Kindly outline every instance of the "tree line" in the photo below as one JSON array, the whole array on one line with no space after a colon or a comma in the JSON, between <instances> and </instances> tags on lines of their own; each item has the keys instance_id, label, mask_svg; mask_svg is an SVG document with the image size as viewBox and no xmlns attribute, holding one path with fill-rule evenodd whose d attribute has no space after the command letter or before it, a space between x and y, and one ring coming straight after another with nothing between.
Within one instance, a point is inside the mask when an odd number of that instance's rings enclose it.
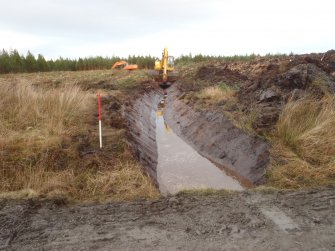
<instances>
[{"instance_id":1,"label":"tree line","mask_svg":"<svg viewBox=\"0 0 335 251\"><path fill-rule=\"evenodd\" d=\"M200 54L194 55L190 54L188 55L181 55L180 57L176 58L175 63L177 64L181 64L196 63L208 61L216 61L221 62L225 61L226 62L245 61L250 61L255 59L261 55L256 54L244 55L224 56L220 56L204 55Z\"/></svg>"},{"instance_id":2,"label":"tree line","mask_svg":"<svg viewBox=\"0 0 335 251\"><path fill-rule=\"evenodd\" d=\"M149 56L128 56L128 58L114 57L103 57L99 56L93 57L89 57L74 59L65 58L61 57L55 60L51 59L47 61L42 54L38 54L36 58L29 50L25 56L20 54L17 50L13 50L7 51L3 48L0 52L0 73L44 72L49 71L72 71L89 70L106 69L110 69L114 63L121 60L125 60L130 64L137 64L139 68L146 69L150 69L154 67L155 57Z\"/></svg>"},{"instance_id":3,"label":"tree line","mask_svg":"<svg viewBox=\"0 0 335 251\"><path fill-rule=\"evenodd\" d=\"M17 50L13 50L7 51L3 49L0 53L0 73L36 72L57 71L76 71L87 70L110 69L114 63L121 60L125 60L130 64L137 64L142 69L150 69L154 68L155 57L149 56L128 56L128 58L123 58L114 56L112 57L103 57L99 56L74 59L65 58L61 57L55 60L46 60L43 55L39 54L35 57L29 50L25 56L20 54ZM190 54L188 55L182 55L175 59L175 65L181 65L191 63L196 63L208 61L230 62L237 61L249 61L261 56L254 54L246 55L224 56L212 56L199 54L195 55ZM268 54L264 57L271 57L275 55Z\"/></svg>"},{"instance_id":4,"label":"tree line","mask_svg":"<svg viewBox=\"0 0 335 251\"><path fill-rule=\"evenodd\" d=\"M193 56L192 54L186 55L182 55L175 60L175 64L180 65L192 63L206 62L214 62L212 61L221 62L230 62L243 61L245 62L254 60L262 56L261 55L252 53L252 54L241 55L225 56L218 56L206 55L198 54ZM289 53L291 54L284 54L280 53L274 54L269 53L261 57L265 58L283 57L290 56L294 56L293 52Z\"/></svg>"}]
</instances>

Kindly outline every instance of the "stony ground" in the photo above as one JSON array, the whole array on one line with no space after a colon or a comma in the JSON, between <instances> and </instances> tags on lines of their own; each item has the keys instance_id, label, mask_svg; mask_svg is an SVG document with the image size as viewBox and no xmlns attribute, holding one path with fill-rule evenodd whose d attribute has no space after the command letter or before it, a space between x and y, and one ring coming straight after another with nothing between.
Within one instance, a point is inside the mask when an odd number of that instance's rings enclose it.
<instances>
[{"instance_id":1,"label":"stony ground","mask_svg":"<svg viewBox=\"0 0 335 251\"><path fill-rule=\"evenodd\" d=\"M174 197L163 198L156 201L145 201L91 205L65 205L63 201L11 200L0 200L0 249L7 250L157 250L335 250L335 188L328 188L323 190L286 192L250 192L235 193L219 192L205 195L193 194L180 194Z\"/></svg>"}]
</instances>

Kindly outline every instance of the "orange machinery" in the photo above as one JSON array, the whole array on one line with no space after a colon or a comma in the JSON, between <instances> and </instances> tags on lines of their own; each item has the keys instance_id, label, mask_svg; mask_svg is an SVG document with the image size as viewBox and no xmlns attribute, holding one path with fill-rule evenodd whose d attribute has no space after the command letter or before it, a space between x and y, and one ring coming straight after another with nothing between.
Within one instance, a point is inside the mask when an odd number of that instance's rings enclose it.
<instances>
[{"instance_id":1,"label":"orange machinery","mask_svg":"<svg viewBox=\"0 0 335 251\"><path fill-rule=\"evenodd\" d=\"M116 69L131 70L136 70L138 69L138 65L135 64L131 65L127 63L129 62L123 61L117 61L117 63L116 61L112 67L112 69Z\"/></svg>"}]
</instances>

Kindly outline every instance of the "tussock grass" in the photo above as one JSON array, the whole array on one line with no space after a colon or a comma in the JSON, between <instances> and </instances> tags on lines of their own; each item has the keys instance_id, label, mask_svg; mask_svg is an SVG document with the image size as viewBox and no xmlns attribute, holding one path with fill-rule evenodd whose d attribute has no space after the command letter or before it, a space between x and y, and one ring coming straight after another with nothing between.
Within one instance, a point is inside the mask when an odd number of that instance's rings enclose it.
<instances>
[{"instance_id":1,"label":"tussock grass","mask_svg":"<svg viewBox=\"0 0 335 251\"><path fill-rule=\"evenodd\" d=\"M128 200L142 198L148 198L152 199L156 198L160 195L157 190L148 178L141 170L140 166L134 162L128 161L120 162L116 164L113 170L107 170L102 172L98 172L95 176L92 175L87 178L87 193L93 196L98 195L98 198L103 198L109 200L117 199L121 198L124 200Z\"/></svg>"},{"instance_id":2,"label":"tussock grass","mask_svg":"<svg viewBox=\"0 0 335 251\"><path fill-rule=\"evenodd\" d=\"M36 198L38 195L34 190L30 189L23 189L23 190L11 192L8 192L0 193L0 199L25 199Z\"/></svg>"},{"instance_id":3,"label":"tussock grass","mask_svg":"<svg viewBox=\"0 0 335 251\"><path fill-rule=\"evenodd\" d=\"M277 134L283 141L286 145L293 149L296 154L302 158L313 164L326 164L335 160L335 101L334 97L328 96L318 101L311 99L305 99L292 102L289 102L284 109L282 115L279 119L277 126Z\"/></svg>"},{"instance_id":4,"label":"tussock grass","mask_svg":"<svg viewBox=\"0 0 335 251\"><path fill-rule=\"evenodd\" d=\"M250 111L246 112L247 111L242 111L238 106L238 104L236 100L232 100L232 103L228 102L226 103L224 108L226 111L224 112L225 114L236 127L239 128L250 135L255 135L256 133L254 128L254 124L258 117L260 112L258 108L255 105L251 104L250 107ZM230 106L233 105L237 106L237 109L232 112L230 112Z\"/></svg>"},{"instance_id":5,"label":"tussock grass","mask_svg":"<svg viewBox=\"0 0 335 251\"><path fill-rule=\"evenodd\" d=\"M289 148L280 143L275 144L273 147L271 155L274 156L279 160L274 160L270 169L267 174L268 176L268 180L267 185L279 188L285 188L283 189L294 188L292 189L302 188L319 187L331 185L335 183L335 169L333 164L315 166L302 159L298 156Z\"/></svg>"},{"instance_id":6,"label":"tussock grass","mask_svg":"<svg viewBox=\"0 0 335 251\"><path fill-rule=\"evenodd\" d=\"M237 91L233 89L228 86L225 86L224 88L221 86L209 86L211 87L207 87L199 91L196 95L197 98L205 101L212 104L216 104L221 102L233 99L236 92Z\"/></svg>"},{"instance_id":7,"label":"tussock grass","mask_svg":"<svg viewBox=\"0 0 335 251\"><path fill-rule=\"evenodd\" d=\"M273 147L273 155L281 161L274 161L273 165L269 173L269 183L279 187L288 188L313 187L335 184L335 98L332 96L326 96L320 100L316 100L310 97L296 101L289 102L284 108L277 124L277 130L275 136L275 143Z\"/></svg>"},{"instance_id":8,"label":"tussock grass","mask_svg":"<svg viewBox=\"0 0 335 251\"><path fill-rule=\"evenodd\" d=\"M71 73L19 74L14 77L6 76L0 78L0 198L28 198L33 197L64 198L77 201L93 201L129 200L141 198L158 198L159 194L156 188L131 155L124 139L124 130L106 127L104 131L106 136L105 143L110 144L101 151L97 150L96 119L95 115L96 106L95 94L88 91L83 91L84 82L79 77L79 72ZM99 85L101 77L106 77L110 72L84 72L91 81L86 85ZM87 147L94 154L82 155Z\"/></svg>"},{"instance_id":9,"label":"tussock grass","mask_svg":"<svg viewBox=\"0 0 335 251\"><path fill-rule=\"evenodd\" d=\"M92 102L92 100L89 95L83 92L76 86L69 86L62 89L43 91L41 89L33 87L31 84L20 85L2 84L0 94L0 104L1 136L14 135L24 139L25 134L30 136L34 135L39 137L43 137L55 135L71 134L78 129L78 123L83 122L83 116Z\"/></svg>"},{"instance_id":10,"label":"tussock grass","mask_svg":"<svg viewBox=\"0 0 335 251\"><path fill-rule=\"evenodd\" d=\"M15 183L11 184L10 188L14 188L13 185L16 184L16 189L11 189L12 191L0 194L0 198L29 198L34 197L63 198L80 201L94 200L97 201L113 201L130 200L142 198L152 199L157 198L159 194L156 188L148 178L141 170L141 167L133 161L121 161L117 164L109 163L109 168L102 168L100 170L73 168L67 168L63 170L56 170L38 165L20 169L16 169L16 175L12 173L12 179ZM8 174L4 176L8 178Z\"/></svg>"},{"instance_id":11,"label":"tussock grass","mask_svg":"<svg viewBox=\"0 0 335 251\"><path fill-rule=\"evenodd\" d=\"M0 90L0 156L1 164L0 191L12 191L31 188L38 189L44 186L43 184L49 182L50 172L56 172L60 169L67 168L77 156L74 148L63 149L62 144L67 141L71 137L84 132L86 128L85 121L92 99L85 93L75 86L69 86L66 88L45 91L35 87L30 83L20 84L16 84L2 83Z\"/></svg>"}]
</instances>

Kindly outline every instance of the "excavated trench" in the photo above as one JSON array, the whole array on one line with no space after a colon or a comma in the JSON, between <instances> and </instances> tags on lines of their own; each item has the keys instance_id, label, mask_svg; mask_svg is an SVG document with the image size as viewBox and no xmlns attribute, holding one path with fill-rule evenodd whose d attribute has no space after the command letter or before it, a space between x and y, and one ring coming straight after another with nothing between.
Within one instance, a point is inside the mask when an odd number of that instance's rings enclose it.
<instances>
[{"instance_id":1,"label":"excavated trench","mask_svg":"<svg viewBox=\"0 0 335 251\"><path fill-rule=\"evenodd\" d=\"M163 195L176 193L184 189L205 188L238 190L255 185L263 184L266 168L269 161L268 145L259 138L250 136L234 126L223 114L214 113L206 111L197 111L182 101L182 94L176 85L167 89L164 96L164 91L158 88L152 88L145 90L128 106L124 110L124 114L128 128L128 139L136 155Z\"/></svg>"}]
</instances>

